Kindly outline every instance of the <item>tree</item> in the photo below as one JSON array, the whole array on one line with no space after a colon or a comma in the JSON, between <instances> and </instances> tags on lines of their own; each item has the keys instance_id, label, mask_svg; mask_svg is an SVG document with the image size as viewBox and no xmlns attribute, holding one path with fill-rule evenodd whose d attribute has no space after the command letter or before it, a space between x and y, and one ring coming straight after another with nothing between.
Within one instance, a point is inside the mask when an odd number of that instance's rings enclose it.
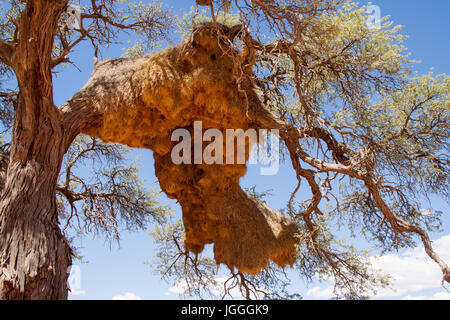
<instances>
[{"instance_id":1,"label":"tree","mask_svg":"<svg viewBox=\"0 0 450 320\"><path fill-rule=\"evenodd\" d=\"M151 42L161 38L172 19L159 5L117 5L114 1L94 0L82 10L78 27L70 29L63 23L68 1L11 1L1 30L0 61L5 71L13 70L19 91L0 96L14 105L14 119L6 175L0 201L0 298L67 298L67 268L71 263L71 250L58 225L57 191L66 198L71 209L75 200L84 199L88 211L98 200L81 187L76 192L68 187L74 180L70 173L72 155L66 168L69 178L57 185L64 156L80 133L129 146L151 148L154 152L156 174L166 195L179 201L183 209L183 248L180 241L180 225L161 231L159 240L171 239L171 246L184 256L186 262L198 265L197 256L207 243L214 243L214 261L227 265L250 299L248 276L263 271L261 281L273 279L271 261L279 266L294 265L305 275L318 272L335 278L339 286L349 290L342 295L358 296L358 288L381 282L371 275L356 254L335 240L328 224L331 218L344 221L348 216L352 226L363 220L363 235L378 241L385 250L413 245L412 235L419 236L427 253L442 269L444 281L450 282L450 269L433 250L427 231L434 227L435 217L421 215L420 196L435 193L448 197L448 135L450 79L444 75L411 76L399 29L383 19L381 28L369 28L365 22L365 9L340 0L234 1L218 1L213 3L238 14L241 23L229 26L217 22L196 24L181 43L149 56L138 56L96 62L92 76L84 87L61 107L53 106L52 68L69 61L68 54L81 40L90 39L97 55L98 47L114 41L120 30L136 31ZM245 173L245 164L218 165L194 164L175 165L170 158L172 131L180 127L192 133L194 120L202 120L205 129L216 128L223 132L229 128L277 129L284 146L283 151L292 164L298 180L284 214L270 208L262 201L240 189L239 180ZM131 212L116 191L114 178L120 171L106 172L113 191L106 195L117 202L106 204L105 208L123 210L128 218ZM300 203L297 194L303 182L310 188L311 199ZM143 199L132 183L125 186L127 198ZM335 190L338 179L345 184L344 199L339 199ZM321 204L326 200L332 209L325 210ZM96 149L96 139L87 148ZM210 260L200 266L211 267Z\"/></svg>"},{"instance_id":2,"label":"tree","mask_svg":"<svg viewBox=\"0 0 450 320\"><path fill-rule=\"evenodd\" d=\"M447 184L448 148L448 129L449 78L444 75L411 76L409 59L402 44L404 38L386 17L380 21L380 29L372 29L367 24L367 7L358 8L355 4L348 3L330 17L321 16L303 30L311 45L315 50L316 60L326 60L313 65L319 68L310 70L301 51L295 53L303 58L302 66L296 66L295 55L287 57L291 48L280 49L272 61L263 55L258 70L268 73L264 79L265 102L277 115L303 129L302 133L305 149L303 164L313 168L317 182L308 180L314 196L305 202L295 199L300 183L295 189L284 211L295 219L312 209L315 223L304 221L301 226L305 237L311 237L316 226L317 237L312 242L300 240L300 254L293 268L307 281L317 275L322 278L335 280L334 294L338 298L366 298L370 292L389 284L389 278L372 269L365 258L367 252L361 251L333 237L333 226L347 224L353 234L363 235L369 242L376 242L383 252L414 245L412 238L405 233L406 229L419 235L427 252L440 266L444 274L443 283L448 280L446 264L436 256L431 247L431 243L423 228L430 231L439 230L441 211L431 212L421 209L422 198L432 194L439 194L448 202ZM219 291L225 296L237 288L242 296L248 298L290 298L297 295L287 290L290 281L283 270L272 263L259 274L251 274L230 268L230 277L223 283L217 283L218 271L209 255L194 256L181 246L183 227L178 220L156 229L152 234L159 245L157 260L157 272L185 290L185 294L193 296L216 296ZM391 179L379 188L395 212L394 216L401 214L400 225L394 220L394 229L388 222L390 213L383 212L367 189L351 177L346 183L338 167L322 168L321 160L343 164L351 160L339 159L339 149L350 151L349 146L361 153L352 162L364 155L370 163L362 166L380 175L382 179ZM315 98L307 105L314 109L313 124L305 124L305 104L298 90L309 92ZM413 113L418 116L415 133L407 134L406 140L393 132L403 132ZM344 73L336 64L340 59L355 59L363 64L350 66ZM384 68L381 79L367 74L360 75L356 70L374 71L372 65ZM219 15L219 21L226 24L236 22L236 16ZM429 142L436 150L426 155L421 152ZM184 34L188 33L192 17L185 17ZM197 23L210 20L203 14L193 16ZM345 88L356 83L365 83L369 88ZM422 108L431 117L427 119L417 110ZM329 109L327 99L336 104L335 109ZM253 188L249 193L258 198L262 197ZM343 42L335 49L336 43L329 39L338 39ZM361 80L348 83L350 78L360 76ZM256 48L262 50L261 44L253 39ZM294 153L285 149L288 159ZM325 211L319 204L326 201ZM310 154L321 154L315 160ZM315 42L327 35L320 44ZM269 45L270 54L276 49ZM426 157L430 163L422 162ZM293 93L292 82L296 85Z\"/></svg>"},{"instance_id":3,"label":"tree","mask_svg":"<svg viewBox=\"0 0 450 320\"><path fill-rule=\"evenodd\" d=\"M57 181L64 155L83 126L83 122L68 120L53 103L52 80L52 69L58 65L68 61L67 56L76 44L88 38L95 47L109 43L117 37L117 30L136 30L150 41L161 39L171 20L168 13L157 4L143 5L132 5L120 9L114 1L93 2L89 8L84 8L79 29L69 30L63 26L64 21L61 16L67 7L69 1L11 1L4 9L0 55L2 67L13 71L18 85L17 101L14 107L14 122L10 145L9 162L0 205L0 262L0 297L5 299L28 298L62 299L67 297L67 269L71 264L72 252L58 225L58 203L56 197ZM71 204L81 197L87 203L97 205L100 201L91 194L70 194L68 184L74 181L69 174L64 186L57 186ZM144 204L142 195L136 194L135 203L130 205ZM126 205L117 199L118 211L127 210ZM113 190L118 194L137 191L135 186L133 190Z\"/></svg>"}]
</instances>

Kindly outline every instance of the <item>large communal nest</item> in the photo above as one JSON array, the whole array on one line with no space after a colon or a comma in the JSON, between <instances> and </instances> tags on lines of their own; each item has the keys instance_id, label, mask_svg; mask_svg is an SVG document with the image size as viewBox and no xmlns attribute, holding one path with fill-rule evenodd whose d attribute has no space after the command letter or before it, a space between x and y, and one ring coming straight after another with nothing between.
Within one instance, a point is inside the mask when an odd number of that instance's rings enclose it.
<instances>
[{"instance_id":1,"label":"large communal nest","mask_svg":"<svg viewBox=\"0 0 450 320\"><path fill-rule=\"evenodd\" d=\"M296 257L296 226L292 220L245 193L239 185L239 179L246 174L246 164L187 164L175 165L171 159L171 150L175 143L171 141L171 133L178 128L184 128L192 132L194 121L202 121L203 129L213 128L221 130L225 134L225 129L260 129L255 120L262 115L271 116L259 99L252 82L251 63L247 52L237 50L232 41L239 32L239 28L230 28L217 24L202 24L193 29L191 36L178 45L147 57L107 60L97 63L93 74L84 88L72 98L72 102L81 101L96 108L98 114L97 121L84 129L84 133L102 138L105 142L117 142L133 147L144 147L154 151L156 173L163 191L171 198L177 199L182 206L185 231L184 245L189 251L200 253L206 244L213 243L216 262L237 268L241 271L255 273L268 266L271 259L281 266L293 264Z\"/></svg>"}]
</instances>

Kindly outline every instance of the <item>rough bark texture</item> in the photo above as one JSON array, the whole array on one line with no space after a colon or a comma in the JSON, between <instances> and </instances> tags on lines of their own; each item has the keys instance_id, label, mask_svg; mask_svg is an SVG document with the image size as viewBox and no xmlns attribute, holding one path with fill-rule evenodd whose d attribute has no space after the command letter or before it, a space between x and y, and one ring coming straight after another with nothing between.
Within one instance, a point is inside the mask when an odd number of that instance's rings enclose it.
<instances>
[{"instance_id":1,"label":"rough bark texture","mask_svg":"<svg viewBox=\"0 0 450 320\"><path fill-rule=\"evenodd\" d=\"M67 297L67 269L71 263L71 251L58 226L55 191L56 182L67 143L64 129L61 125L59 111L53 104L50 62L54 33L59 15L64 7L66 1L42 2L29 2L19 18L19 31L21 41L17 44L10 61L17 77L20 93L15 115L9 163L6 177L0 200L0 299L63 299Z\"/></svg>"},{"instance_id":2,"label":"rough bark texture","mask_svg":"<svg viewBox=\"0 0 450 320\"><path fill-rule=\"evenodd\" d=\"M215 261L246 272L257 272L266 267L271 259L281 266L295 262L295 225L291 220L245 193L239 185L239 181L246 171L246 164L220 165L195 164L189 165L175 165L171 159L171 150L175 143L170 140L173 129L184 128L192 132L194 121L202 120L203 129L213 128L221 130L225 137L225 129L235 129L260 128L255 120L259 117L271 115L264 108L254 91L251 74L242 70L249 70L247 57L234 50L229 39L233 34L233 30L220 25L204 24L195 29L192 36L179 45L148 57L106 60L96 64L94 72L86 86L62 108L63 112L71 117L83 117L82 113L75 116L74 106L95 109L97 113L97 121L82 129L84 133L102 138L106 142L117 142L133 147L142 147L154 150L156 171L161 187L169 197L177 199L182 206L185 229L184 247L195 253L201 252L205 244L214 243Z\"/></svg>"},{"instance_id":3,"label":"rough bark texture","mask_svg":"<svg viewBox=\"0 0 450 320\"><path fill-rule=\"evenodd\" d=\"M6 188L3 194L0 206L2 210L0 235L2 240L0 253L1 259L1 268L0 299L63 299L67 297L67 268L71 265L70 249L59 228L57 218L54 186L56 182L57 173L49 174L50 169L45 165L36 161L28 161L24 167L17 162L9 166Z\"/></svg>"}]
</instances>

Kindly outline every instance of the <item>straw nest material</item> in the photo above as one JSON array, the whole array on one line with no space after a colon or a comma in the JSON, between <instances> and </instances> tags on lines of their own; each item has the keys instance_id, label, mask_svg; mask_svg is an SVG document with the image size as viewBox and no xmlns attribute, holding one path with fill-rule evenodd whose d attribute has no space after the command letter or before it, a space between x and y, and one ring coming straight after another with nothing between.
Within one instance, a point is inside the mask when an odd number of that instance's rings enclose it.
<instances>
[{"instance_id":1,"label":"straw nest material","mask_svg":"<svg viewBox=\"0 0 450 320\"><path fill-rule=\"evenodd\" d=\"M239 179L246 174L246 164L174 164L171 159L171 151L176 142L171 142L171 133L178 128L185 128L192 133L194 121L202 121L203 130L213 128L221 130L225 136L225 129L258 129L252 120L265 110L254 91L247 57L232 45L232 29L221 25L203 24L194 29L191 36L178 45L147 57L107 60L97 63L93 75L82 91L90 95L95 94L102 103L95 106L102 118L94 125L85 129L84 133L102 138L106 142L122 143L132 147L144 147L154 151L156 173L163 191L171 198L177 199L182 207L185 230L184 243L186 249L196 253L201 252L206 244L213 243L216 262L237 268L241 271L255 273L268 266L270 259L282 266L293 264L296 254L295 225L292 220L245 193L239 185ZM247 142L247 149L251 147Z\"/></svg>"}]
</instances>

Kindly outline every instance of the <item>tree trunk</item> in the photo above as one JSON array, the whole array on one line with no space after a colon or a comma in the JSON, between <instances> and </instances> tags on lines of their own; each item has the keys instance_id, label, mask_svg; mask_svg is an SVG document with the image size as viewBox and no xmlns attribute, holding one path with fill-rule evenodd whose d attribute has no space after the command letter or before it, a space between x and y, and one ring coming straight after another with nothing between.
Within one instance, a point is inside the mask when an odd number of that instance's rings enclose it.
<instances>
[{"instance_id":1,"label":"tree trunk","mask_svg":"<svg viewBox=\"0 0 450 320\"><path fill-rule=\"evenodd\" d=\"M19 83L21 94L16 112L11 151L6 179L0 200L0 299L67 299L67 270L71 263L71 251L58 226L58 221L55 188L66 145L64 131L59 121L58 109L54 108L52 100L34 85ZM31 110L30 103L36 109L41 111L37 117L27 116L23 110ZM37 81L34 76L30 73L31 81ZM26 126L27 130L22 129Z\"/></svg>"},{"instance_id":2,"label":"tree trunk","mask_svg":"<svg viewBox=\"0 0 450 320\"><path fill-rule=\"evenodd\" d=\"M12 140L12 146L6 178L0 199L0 299L67 299L67 271L71 263L71 250L59 228L56 201L56 185L62 161L67 145L67 132L61 124L59 112L54 106L51 94L51 87L32 85L43 81L39 71L29 71L27 80L19 81L20 95L16 112Z\"/></svg>"},{"instance_id":3,"label":"tree trunk","mask_svg":"<svg viewBox=\"0 0 450 320\"><path fill-rule=\"evenodd\" d=\"M40 1L28 2L18 21L18 29L19 39L10 61L17 78L20 93L15 113L10 156L6 179L0 198L0 299L67 299L67 271L71 263L71 251L58 226L56 199L56 184L64 153L70 141L67 136L71 136L63 126L59 110L54 106L53 99L51 64L51 56L58 19L68 0Z\"/></svg>"},{"instance_id":4,"label":"tree trunk","mask_svg":"<svg viewBox=\"0 0 450 320\"><path fill-rule=\"evenodd\" d=\"M23 165L19 162L11 163L8 170L6 185L0 201L0 299L67 299L67 271L71 263L71 251L58 226L58 220L56 206L55 187L60 159L58 155L52 155L47 152L43 157L48 159L47 163L38 159L31 159ZM60 143L56 138L52 145Z\"/></svg>"}]
</instances>

